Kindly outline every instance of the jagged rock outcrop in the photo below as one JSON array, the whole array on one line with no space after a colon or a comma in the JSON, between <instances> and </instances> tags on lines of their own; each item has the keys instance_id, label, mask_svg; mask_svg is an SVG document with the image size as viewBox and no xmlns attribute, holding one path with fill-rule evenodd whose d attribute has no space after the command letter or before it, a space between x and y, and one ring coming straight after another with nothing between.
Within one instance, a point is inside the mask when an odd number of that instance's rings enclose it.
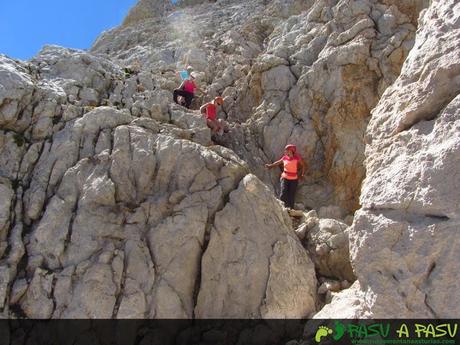
<instances>
[{"instance_id":1,"label":"jagged rock outcrop","mask_svg":"<svg viewBox=\"0 0 460 345\"><path fill-rule=\"evenodd\" d=\"M25 221L34 225L27 244L28 265L25 270L34 276L26 294L18 301L28 317L192 317L194 287L208 220L220 206L222 198L234 188L245 173L244 164L226 150L206 150L199 145L159 133L159 125L152 120L150 129L138 126L135 119L126 113L103 107L91 111L55 135L50 151L58 154L42 156L37 165L28 190L25 194ZM42 295L56 308L43 308L43 299ZM44 290L42 280L47 280L48 287Z\"/></svg>"},{"instance_id":2,"label":"jagged rock outcrop","mask_svg":"<svg viewBox=\"0 0 460 345\"><path fill-rule=\"evenodd\" d=\"M153 0L140 0L129 12L124 20L122 25L125 26L133 25L151 18L159 17L165 14L169 10L171 10L173 5L171 1Z\"/></svg>"},{"instance_id":3,"label":"jagged rock outcrop","mask_svg":"<svg viewBox=\"0 0 460 345\"><path fill-rule=\"evenodd\" d=\"M359 192L363 177L364 143L363 138L371 109L375 106L381 94L397 77L403 62L413 44L415 29L414 21L402 12L406 4L395 2L390 4L371 1L318 1L304 3L303 12L280 23L273 24L273 29L264 42L266 47L256 58L241 94L236 93L234 114L246 114L247 124L256 147L261 147L267 158L273 160L278 158L284 145L289 142L296 143L310 167L309 179L300 188L299 199L310 208L337 204L349 210L357 209ZM242 157L258 155L257 149L240 147L238 141L236 145L228 144ZM277 3L268 8L267 13L282 13L283 4ZM267 173L253 167L262 177ZM245 107L254 107L255 111L245 111Z\"/></svg>"},{"instance_id":4,"label":"jagged rock outcrop","mask_svg":"<svg viewBox=\"0 0 460 345\"><path fill-rule=\"evenodd\" d=\"M301 2L293 1L207 2L171 13L162 19L146 20L134 26L118 28L102 35L95 44L92 51L129 64L136 60L147 69L153 69L165 76L172 75L172 70L186 63L192 64L196 69L200 83L206 84L210 96L222 94L226 101L224 108L225 117L232 122L243 122L232 127L231 134L220 140L224 145L231 148L248 163L255 174L277 188L275 175L263 170L263 162L278 158L286 142L295 142L310 167L309 177L300 187L298 199L311 209L336 204L351 211L357 208L361 182L364 177L364 134L370 113L381 94L397 77L403 62L412 46L416 27L415 12L423 8L424 1L412 2L342 1ZM171 91L175 85L167 85Z\"/></svg>"},{"instance_id":5,"label":"jagged rock outcrop","mask_svg":"<svg viewBox=\"0 0 460 345\"><path fill-rule=\"evenodd\" d=\"M353 225L349 231L352 263L358 280L353 289L341 293L316 317L404 317L451 318L457 316L459 311L456 299L459 279L457 267L460 244L456 233L459 227L460 202L456 187L460 185L460 139L458 135L460 122L459 76L460 70L458 66L460 33L458 3L454 1L433 1L429 9L422 15L415 45L403 67L400 77L384 94L374 111L367 135L366 164L367 174L361 194L362 209L356 213Z\"/></svg>"},{"instance_id":6,"label":"jagged rock outcrop","mask_svg":"<svg viewBox=\"0 0 460 345\"><path fill-rule=\"evenodd\" d=\"M105 58L49 45L28 64L1 57L0 74L4 80L1 96L3 129L1 159L4 164L1 171L0 236L0 302L4 317L16 315L37 318L194 318L201 283L215 268L202 269L202 258L213 231L227 231L220 223L219 210L226 210L228 196L234 189L239 192L237 207L251 207L253 213L276 212L281 218L278 222L260 227L260 238L253 239L256 243L263 238L271 254L259 265L266 266L267 276L260 276L266 289L259 291L257 314L236 310L232 316L303 317L315 312L316 279L312 263L290 226L289 218L277 200L255 176L248 175L248 166L230 150L219 146L211 146L210 133L202 116L170 103L170 92L161 88L152 72L127 70ZM286 289L286 284L304 299L293 305L288 294L277 294ZM266 210L257 201L257 193L265 193L270 209ZM250 188L240 191L237 186L246 174ZM243 203L251 192L253 199L249 206ZM245 265L240 272L232 270L232 274L246 275ZM301 256L303 265L292 265L292 261L299 262ZM245 258L247 267L251 265L251 257ZM289 279L283 276L285 269L289 271ZM245 220L237 217L236 222L244 224ZM237 241L236 249L246 244ZM266 233L272 231L271 241Z\"/></svg>"},{"instance_id":7,"label":"jagged rock outcrop","mask_svg":"<svg viewBox=\"0 0 460 345\"><path fill-rule=\"evenodd\" d=\"M230 200L222 211L217 213L208 248L203 259L201 288L196 309L196 316L200 318L234 318L238 317L251 318L296 318L302 315L309 316L315 311L316 293L316 278L313 264L294 233L287 213L279 207L279 203L273 196L270 190L259 181L255 176L247 175L240 184L239 188L230 194Z\"/></svg>"}]
</instances>

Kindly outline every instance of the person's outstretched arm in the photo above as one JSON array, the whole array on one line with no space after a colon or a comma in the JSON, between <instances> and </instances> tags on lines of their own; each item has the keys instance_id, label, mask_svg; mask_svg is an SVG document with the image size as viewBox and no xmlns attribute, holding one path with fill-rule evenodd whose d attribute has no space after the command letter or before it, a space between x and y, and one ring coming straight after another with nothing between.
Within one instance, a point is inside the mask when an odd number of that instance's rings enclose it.
<instances>
[{"instance_id":1,"label":"person's outstretched arm","mask_svg":"<svg viewBox=\"0 0 460 345\"><path fill-rule=\"evenodd\" d=\"M202 114L206 114L207 103L205 104L203 104L200 108L200 113Z\"/></svg>"},{"instance_id":2,"label":"person's outstretched arm","mask_svg":"<svg viewBox=\"0 0 460 345\"><path fill-rule=\"evenodd\" d=\"M273 162L275 163L267 164L269 163L265 164L265 167L270 169L271 168L278 166L283 165L283 161L281 158L280 160Z\"/></svg>"},{"instance_id":3,"label":"person's outstretched arm","mask_svg":"<svg viewBox=\"0 0 460 345\"><path fill-rule=\"evenodd\" d=\"M197 92L198 91L205 95L206 95L206 91L202 90L197 84L196 82L195 84Z\"/></svg>"}]
</instances>

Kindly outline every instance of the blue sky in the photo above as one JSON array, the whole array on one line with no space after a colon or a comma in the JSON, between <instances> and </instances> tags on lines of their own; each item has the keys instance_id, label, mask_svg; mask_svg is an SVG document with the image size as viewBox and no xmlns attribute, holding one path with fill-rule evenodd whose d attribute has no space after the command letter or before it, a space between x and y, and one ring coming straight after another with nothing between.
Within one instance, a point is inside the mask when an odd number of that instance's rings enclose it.
<instances>
[{"instance_id":1,"label":"blue sky","mask_svg":"<svg viewBox=\"0 0 460 345\"><path fill-rule=\"evenodd\" d=\"M119 25L137 0L29 0L0 0L0 53L22 60L31 59L46 44L55 44L71 48L88 49L101 32Z\"/></svg>"}]
</instances>

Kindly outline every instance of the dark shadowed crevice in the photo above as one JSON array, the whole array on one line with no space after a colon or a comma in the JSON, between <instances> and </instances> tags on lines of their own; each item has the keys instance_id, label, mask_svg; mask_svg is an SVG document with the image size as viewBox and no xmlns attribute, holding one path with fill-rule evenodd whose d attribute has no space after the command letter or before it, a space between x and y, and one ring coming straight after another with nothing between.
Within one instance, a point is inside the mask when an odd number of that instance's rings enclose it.
<instances>
[{"instance_id":1,"label":"dark shadowed crevice","mask_svg":"<svg viewBox=\"0 0 460 345\"><path fill-rule=\"evenodd\" d=\"M76 218L78 214L79 202L79 195L76 196L77 200L72 210L71 220L70 218L67 234L64 242L64 246L62 254L64 255L66 252L71 242L73 231L73 226L75 219Z\"/></svg>"},{"instance_id":2,"label":"dark shadowed crevice","mask_svg":"<svg viewBox=\"0 0 460 345\"><path fill-rule=\"evenodd\" d=\"M120 281L119 291L117 291L116 299L112 315L112 319L116 319L119 311L120 306L122 302L124 295L125 284L126 282L127 276L128 256L126 253L126 242L124 247L123 254L123 268L122 275Z\"/></svg>"}]
</instances>

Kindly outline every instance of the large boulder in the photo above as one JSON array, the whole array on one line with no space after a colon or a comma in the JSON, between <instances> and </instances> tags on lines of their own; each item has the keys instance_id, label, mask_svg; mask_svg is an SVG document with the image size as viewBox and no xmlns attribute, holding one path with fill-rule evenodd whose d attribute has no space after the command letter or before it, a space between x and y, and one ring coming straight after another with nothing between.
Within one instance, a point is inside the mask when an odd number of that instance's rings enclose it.
<instances>
[{"instance_id":1,"label":"large boulder","mask_svg":"<svg viewBox=\"0 0 460 345\"><path fill-rule=\"evenodd\" d=\"M341 280L354 281L355 279L352 268L350 264L348 227L345 223L332 219L319 219L316 226L309 230L307 236L308 247L318 272L320 275Z\"/></svg>"},{"instance_id":2,"label":"large boulder","mask_svg":"<svg viewBox=\"0 0 460 345\"><path fill-rule=\"evenodd\" d=\"M214 225L208 247L203 258L201 284L195 315L199 318L295 318L306 317L315 311L316 291L316 279L314 266L292 229L289 217L267 187L262 184L254 175L247 175L241 182L239 188L230 194L230 199L224 209L216 214Z\"/></svg>"}]
</instances>

